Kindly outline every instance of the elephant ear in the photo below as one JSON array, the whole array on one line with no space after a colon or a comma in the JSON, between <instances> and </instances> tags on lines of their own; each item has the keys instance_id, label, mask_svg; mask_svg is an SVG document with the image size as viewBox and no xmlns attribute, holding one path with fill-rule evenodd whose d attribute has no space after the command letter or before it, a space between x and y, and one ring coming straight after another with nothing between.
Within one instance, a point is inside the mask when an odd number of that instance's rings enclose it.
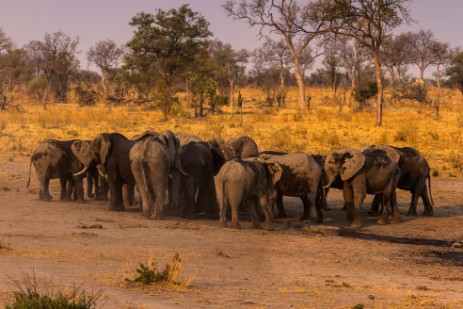
<instances>
[{"instance_id":1,"label":"elephant ear","mask_svg":"<svg viewBox=\"0 0 463 309\"><path fill-rule=\"evenodd\" d=\"M350 148L342 149L336 152L340 157L341 171L340 176L343 181L349 179L355 175L363 166L365 162L365 155L360 151L356 149ZM328 162L328 157L327 160Z\"/></svg>"},{"instance_id":2,"label":"elephant ear","mask_svg":"<svg viewBox=\"0 0 463 309\"><path fill-rule=\"evenodd\" d=\"M257 160L262 162L266 168L268 173L271 175L273 184L276 184L281 178L283 173L283 169L279 163L273 160L269 159L264 160L258 159Z\"/></svg>"},{"instance_id":3,"label":"elephant ear","mask_svg":"<svg viewBox=\"0 0 463 309\"><path fill-rule=\"evenodd\" d=\"M108 155L111 148L111 142L109 138L108 134L102 134L97 138L98 150L100 162L103 166L106 162L106 160Z\"/></svg>"},{"instance_id":4,"label":"elephant ear","mask_svg":"<svg viewBox=\"0 0 463 309\"><path fill-rule=\"evenodd\" d=\"M209 148L210 150L212 155L213 161L213 170L214 176L217 175L221 168L225 163L226 161L224 156L222 152L219 148L215 147L211 147Z\"/></svg>"},{"instance_id":5,"label":"elephant ear","mask_svg":"<svg viewBox=\"0 0 463 309\"><path fill-rule=\"evenodd\" d=\"M150 136L156 137L160 135L160 133L156 131L152 130L145 130L145 131L132 137L131 140L136 141L142 140L148 137L152 137Z\"/></svg>"},{"instance_id":6,"label":"elephant ear","mask_svg":"<svg viewBox=\"0 0 463 309\"><path fill-rule=\"evenodd\" d=\"M384 144L377 147L377 148L384 151L390 155L395 163L396 163L397 165L400 160L400 154L397 150L390 146Z\"/></svg>"}]
</instances>

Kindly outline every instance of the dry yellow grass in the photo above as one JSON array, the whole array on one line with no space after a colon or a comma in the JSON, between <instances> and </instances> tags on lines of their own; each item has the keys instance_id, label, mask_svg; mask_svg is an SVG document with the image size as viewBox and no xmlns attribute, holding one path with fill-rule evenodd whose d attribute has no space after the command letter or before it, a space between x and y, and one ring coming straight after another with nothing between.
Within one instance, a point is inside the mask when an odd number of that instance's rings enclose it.
<instances>
[{"instance_id":1,"label":"dry yellow grass","mask_svg":"<svg viewBox=\"0 0 463 309\"><path fill-rule=\"evenodd\" d=\"M196 134L205 139L220 135L225 138L233 136L248 135L255 139L261 150L303 151L313 154L325 154L342 147L362 148L367 145L386 143L401 147L406 146L415 147L425 155L433 168L434 174L442 177L460 176L463 168L463 105L461 93L445 88L440 117L436 117L432 107L410 103L400 106L393 106L386 103L382 127L375 127L375 109L355 113L350 107L344 107L342 115L338 113L338 107L329 101L330 89L308 89L308 93L312 98L310 111L301 112L298 108L295 89L289 90L287 108L282 109L265 107L265 96L262 91L254 89L241 89L245 101L244 106L243 124L241 127L239 114L231 115L227 106L223 108L225 113L198 119L186 116L191 113L188 109L164 122L160 111L146 111L140 106L122 106L114 107L111 113L107 113L103 104L93 107L81 107L76 104L50 104L45 112L40 105L24 104L25 113L13 112L0 114L0 149L13 157L18 153L29 155L39 141L47 138L66 139L90 139L102 132L119 132L130 137L148 128L160 131L168 129L177 132ZM429 96L434 97L437 91L432 88Z\"/></svg>"}]
</instances>

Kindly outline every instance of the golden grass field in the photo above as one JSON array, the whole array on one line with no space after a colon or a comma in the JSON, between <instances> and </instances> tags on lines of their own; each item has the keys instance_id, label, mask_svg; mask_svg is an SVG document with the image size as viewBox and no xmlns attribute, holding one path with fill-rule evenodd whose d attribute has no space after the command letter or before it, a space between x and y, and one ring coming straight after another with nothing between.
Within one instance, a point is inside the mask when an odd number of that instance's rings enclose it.
<instances>
[{"instance_id":1,"label":"golden grass field","mask_svg":"<svg viewBox=\"0 0 463 309\"><path fill-rule=\"evenodd\" d=\"M195 119L189 116L192 112L184 107L177 115L171 116L169 120L163 121L160 111L147 111L141 106L115 106L110 113L106 112L105 105L101 103L94 107L82 107L74 103L51 103L45 111L40 104L30 104L26 98L18 100L25 112L10 112L0 114L0 149L4 152L11 153L13 158L15 153L30 154L38 142L47 138L62 139L91 139L101 132L119 132L130 137L145 129L166 130L195 134L205 139L220 135L225 139L232 136L247 135L255 139L261 150L302 151L313 154L326 154L339 148L348 147L360 148L372 144L389 144L401 147L410 146L420 150L428 160L433 170L433 176L446 177L460 177L463 169L463 98L459 91L445 89L440 115L436 117L432 107L410 102L400 106L392 106L386 103L382 127L375 126L375 114L374 107L367 111L354 112L347 105L339 115L337 106L328 99L332 95L329 89L308 89L307 94L312 96L311 109L303 112L298 109L296 99L296 89L290 89L286 109L264 107L265 95L260 89L241 89L244 98L243 123L241 127L239 114L230 115L228 106L223 108L224 113ZM430 98L435 93L436 89L431 89Z\"/></svg>"},{"instance_id":2,"label":"golden grass field","mask_svg":"<svg viewBox=\"0 0 463 309\"><path fill-rule=\"evenodd\" d=\"M462 156L463 98L459 92L446 89L440 117L436 117L431 107L408 102L401 106L386 104L382 127L375 127L375 108L356 113L346 106L340 115L337 106L329 101L330 89L309 89L307 95L312 96L311 110L302 112L297 107L295 88L289 92L288 107L283 109L264 107L265 94L255 89L240 89L245 99L242 127L239 114L231 115L229 107L223 108L223 113L196 119L190 116L193 112L185 107L165 122L159 111L146 110L141 106L115 106L109 114L102 102L94 107L81 107L75 103L50 103L47 110L25 98L16 100L25 112L12 111L0 114L0 308L12 301L13 281L35 273L38 278L53 278L55 290L80 286L88 292L103 291L97 308L341 308L434 308L457 309L463 302L463 251ZM224 139L245 134L255 139L261 150L301 151L325 154L342 147L361 148L366 145L383 143L415 147L424 153L433 169L432 194L435 201L435 217L422 216L422 202L418 203L418 216L402 216L403 223L379 226L367 213L372 197L365 199L362 215L365 227L355 232L356 237L333 234L332 231L345 231L346 216L343 210L343 196L341 190L330 190L328 202L333 211L324 211L324 222L316 225L312 220L299 221L303 205L298 197L285 197L287 219L275 219L275 231L251 229L249 220L242 219L243 230L221 228L217 220L190 220L174 216L161 220L147 220L133 207L123 212L108 211L108 202L89 199L84 203L58 201L58 180L52 180L50 185L54 200L48 203L37 199L39 184L33 168L31 187L25 190L29 167L29 156L39 141L49 138L62 139L90 139L102 132L117 131L130 137L146 129L167 130L196 134L206 139L220 134ZM161 267L170 261L173 253L178 253L183 262L179 280L189 283L181 288L136 286L127 283L126 278L133 278L138 262L155 261ZM410 192L397 190L399 210L404 214L409 207ZM101 228L89 228L101 224Z\"/></svg>"}]
</instances>

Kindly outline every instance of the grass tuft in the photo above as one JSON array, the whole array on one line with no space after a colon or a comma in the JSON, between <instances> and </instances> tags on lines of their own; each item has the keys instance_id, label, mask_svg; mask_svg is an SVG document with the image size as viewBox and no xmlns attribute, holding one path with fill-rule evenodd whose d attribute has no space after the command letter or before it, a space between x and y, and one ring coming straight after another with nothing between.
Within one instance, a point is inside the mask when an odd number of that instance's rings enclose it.
<instances>
[{"instance_id":1,"label":"grass tuft","mask_svg":"<svg viewBox=\"0 0 463 309\"><path fill-rule=\"evenodd\" d=\"M25 275L21 281L10 278L16 286L16 290L13 291L13 301L5 306L6 309L47 309L51 308L68 309L89 309L96 308L96 303L102 295L102 290L95 293L89 294L84 290L82 289L82 285L75 287L68 293L63 290L55 291L53 280L45 278L41 283L37 278L34 271L32 275Z\"/></svg>"}]
</instances>

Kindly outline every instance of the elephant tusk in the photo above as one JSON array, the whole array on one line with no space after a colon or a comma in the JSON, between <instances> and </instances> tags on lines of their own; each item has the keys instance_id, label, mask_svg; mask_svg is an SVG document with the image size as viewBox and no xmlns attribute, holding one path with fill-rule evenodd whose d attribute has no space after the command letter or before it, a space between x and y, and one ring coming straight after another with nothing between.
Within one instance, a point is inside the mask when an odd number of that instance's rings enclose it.
<instances>
[{"instance_id":1,"label":"elephant tusk","mask_svg":"<svg viewBox=\"0 0 463 309\"><path fill-rule=\"evenodd\" d=\"M105 178L106 178L106 174L101 170L104 168L102 165L98 165L97 168L98 171L100 175L101 176Z\"/></svg>"},{"instance_id":2,"label":"elephant tusk","mask_svg":"<svg viewBox=\"0 0 463 309\"><path fill-rule=\"evenodd\" d=\"M188 176L189 176L189 174L185 172L181 167L179 170L183 175Z\"/></svg>"},{"instance_id":3,"label":"elephant tusk","mask_svg":"<svg viewBox=\"0 0 463 309\"><path fill-rule=\"evenodd\" d=\"M75 177L79 176L85 173L87 172L85 171L87 171L89 167L87 166L83 168L80 172L73 174L74 178Z\"/></svg>"},{"instance_id":4,"label":"elephant tusk","mask_svg":"<svg viewBox=\"0 0 463 309\"><path fill-rule=\"evenodd\" d=\"M330 188L332 183L330 183L324 186L323 185L323 189L327 189Z\"/></svg>"}]
</instances>

